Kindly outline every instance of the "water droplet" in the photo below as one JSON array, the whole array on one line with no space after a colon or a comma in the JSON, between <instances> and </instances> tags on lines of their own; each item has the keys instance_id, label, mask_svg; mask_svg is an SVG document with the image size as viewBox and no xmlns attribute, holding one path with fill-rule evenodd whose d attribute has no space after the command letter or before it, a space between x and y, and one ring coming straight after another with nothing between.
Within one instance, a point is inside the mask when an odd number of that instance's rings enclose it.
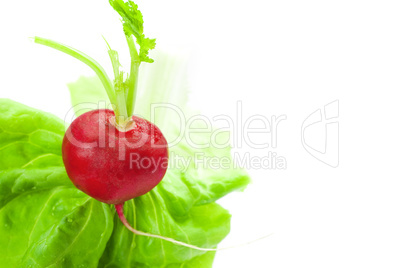
<instances>
[{"instance_id":1,"label":"water droplet","mask_svg":"<svg viewBox=\"0 0 402 268\"><path fill-rule=\"evenodd\" d=\"M37 189L36 188L36 186L32 187L33 190Z\"/></svg>"},{"instance_id":2,"label":"water droplet","mask_svg":"<svg viewBox=\"0 0 402 268\"><path fill-rule=\"evenodd\" d=\"M55 215L53 211L51 214L53 217Z\"/></svg>"},{"instance_id":3,"label":"water droplet","mask_svg":"<svg viewBox=\"0 0 402 268\"><path fill-rule=\"evenodd\" d=\"M74 221L70 218L67 218L67 221L70 223Z\"/></svg>"},{"instance_id":4,"label":"water droplet","mask_svg":"<svg viewBox=\"0 0 402 268\"><path fill-rule=\"evenodd\" d=\"M56 206L53 206L52 208L53 212L56 208Z\"/></svg>"}]
</instances>

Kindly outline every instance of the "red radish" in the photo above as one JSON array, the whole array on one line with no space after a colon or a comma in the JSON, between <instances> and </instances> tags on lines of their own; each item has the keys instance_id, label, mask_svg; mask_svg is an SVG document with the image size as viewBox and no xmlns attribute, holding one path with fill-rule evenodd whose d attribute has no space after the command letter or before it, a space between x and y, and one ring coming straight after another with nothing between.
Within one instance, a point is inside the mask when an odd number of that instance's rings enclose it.
<instances>
[{"instance_id":1,"label":"red radish","mask_svg":"<svg viewBox=\"0 0 402 268\"><path fill-rule=\"evenodd\" d=\"M65 167L69 177L76 187L95 199L108 204L119 204L149 192L161 181L166 172L168 164L168 149L166 140L158 127L146 120L132 115L132 120L128 122L126 128L116 127L114 111L110 110L94 110L81 115L70 125L63 140L62 150Z\"/></svg>"},{"instance_id":2,"label":"red radish","mask_svg":"<svg viewBox=\"0 0 402 268\"><path fill-rule=\"evenodd\" d=\"M95 110L83 114L73 121L67 131L63 140L62 149L63 160L68 176L77 188L94 198L104 203L113 204L122 223L132 232L139 235L161 239L183 246L204 251L216 251L217 249L202 248L159 235L146 233L132 228L124 216L123 209L124 202L147 193L153 189L162 179L166 172L168 164L168 144L158 127L146 120L133 115L136 98L139 69L141 62L154 62L148 55L148 51L155 47L155 39L144 38L143 29L143 20L142 15L138 8L132 1L110 0L112 7L122 16L124 29L131 58L130 74L126 75L120 68L118 53L107 44L115 78L112 82L106 72L96 61L85 54L75 49L54 41L38 37L33 38L35 42L58 50L76 58L87 65L95 71L104 87L114 110ZM139 46L139 53L134 40L134 36Z\"/></svg>"}]
</instances>

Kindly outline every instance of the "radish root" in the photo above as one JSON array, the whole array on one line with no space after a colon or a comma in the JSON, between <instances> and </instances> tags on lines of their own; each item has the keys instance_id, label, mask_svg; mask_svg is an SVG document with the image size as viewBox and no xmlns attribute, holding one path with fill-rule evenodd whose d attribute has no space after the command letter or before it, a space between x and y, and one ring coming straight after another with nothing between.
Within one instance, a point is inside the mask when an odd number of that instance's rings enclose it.
<instances>
[{"instance_id":1,"label":"radish root","mask_svg":"<svg viewBox=\"0 0 402 268\"><path fill-rule=\"evenodd\" d=\"M178 245L202 251L219 251L244 246L258 241L266 238L272 235L272 234L267 235L246 243L238 245L221 248L203 248L199 247L189 244L170 238L154 234L147 233L134 229L128 222L124 215L124 213L123 209L124 203L116 205L115 204L115 208L119 217L121 221L127 229L137 235L144 236L161 239L172 243Z\"/></svg>"}]
</instances>

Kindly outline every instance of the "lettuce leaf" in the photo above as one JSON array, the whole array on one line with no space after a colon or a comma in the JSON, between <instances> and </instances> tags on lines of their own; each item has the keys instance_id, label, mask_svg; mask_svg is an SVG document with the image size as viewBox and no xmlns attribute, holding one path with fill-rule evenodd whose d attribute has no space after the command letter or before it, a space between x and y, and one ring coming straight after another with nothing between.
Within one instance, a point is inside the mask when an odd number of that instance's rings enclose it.
<instances>
[{"instance_id":1,"label":"lettuce leaf","mask_svg":"<svg viewBox=\"0 0 402 268\"><path fill-rule=\"evenodd\" d=\"M0 157L0 260L0 267L96 267L113 229L113 216L108 206L90 198L75 188L67 177L61 157L61 144L64 133L64 123L53 115L39 111L6 99L0 99L0 134L1 138Z\"/></svg>"},{"instance_id":2,"label":"lettuce leaf","mask_svg":"<svg viewBox=\"0 0 402 268\"><path fill-rule=\"evenodd\" d=\"M61 155L61 148L60 143L64 134L64 122L55 116L48 113L43 113L39 111L17 103L7 99L1 99L0 104L0 170L15 168L29 168L45 166L63 166Z\"/></svg>"}]
</instances>

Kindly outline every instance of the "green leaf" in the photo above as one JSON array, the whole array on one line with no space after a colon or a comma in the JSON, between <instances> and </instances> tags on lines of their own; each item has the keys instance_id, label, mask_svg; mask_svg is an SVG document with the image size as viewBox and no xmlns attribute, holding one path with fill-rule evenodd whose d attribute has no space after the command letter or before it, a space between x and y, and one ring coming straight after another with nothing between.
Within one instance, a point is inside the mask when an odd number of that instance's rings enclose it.
<instances>
[{"instance_id":1,"label":"green leaf","mask_svg":"<svg viewBox=\"0 0 402 268\"><path fill-rule=\"evenodd\" d=\"M153 59L149 58L148 54L150 50L155 48L156 43L155 39L146 38L143 32L143 23L144 23L142 14L135 3L131 1L124 2L123 0L109 0L110 5L118 12L121 17L123 21L123 28L124 32L127 37L134 35L140 48L139 55L140 61L152 63Z\"/></svg>"},{"instance_id":2,"label":"green leaf","mask_svg":"<svg viewBox=\"0 0 402 268\"><path fill-rule=\"evenodd\" d=\"M214 252L207 252L202 255L195 257L190 260L189 261L177 264L172 264L165 267L169 268L199 268L212 267L213 261L216 253Z\"/></svg>"},{"instance_id":3,"label":"green leaf","mask_svg":"<svg viewBox=\"0 0 402 268\"><path fill-rule=\"evenodd\" d=\"M48 167L44 169L16 169L4 171L0 171L0 209L14 198L22 194L29 192L33 192L53 189L54 187L63 186L73 187L73 186L66 173L64 167Z\"/></svg>"},{"instance_id":4,"label":"green leaf","mask_svg":"<svg viewBox=\"0 0 402 268\"><path fill-rule=\"evenodd\" d=\"M160 234L164 236L171 237L177 240L207 248L215 247L230 231L230 214L224 209L216 203L212 203L200 206L195 206L184 216L176 215L169 213L166 204L170 201L156 189L147 194L125 203L125 213L131 224L140 230L146 230L151 233ZM170 265L196 262L196 259L206 254L206 252L191 249L173 244L159 239L155 239L141 236L136 236L125 228L119 221L118 217L115 217L115 226L112 237L107 246L105 253L100 262L100 267L170 267Z\"/></svg>"},{"instance_id":5,"label":"green leaf","mask_svg":"<svg viewBox=\"0 0 402 268\"><path fill-rule=\"evenodd\" d=\"M61 155L61 144L64 133L64 122L55 116L51 114L39 111L7 99L0 99L0 170L4 170L14 168L34 168L46 166L63 166Z\"/></svg>"},{"instance_id":6,"label":"green leaf","mask_svg":"<svg viewBox=\"0 0 402 268\"><path fill-rule=\"evenodd\" d=\"M230 213L214 202L232 191L244 189L251 180L246 172L233 166L229 145L220 149L211 146L205 149L196 149L191 146L185 140L181 140L178 144L169 148L171 156L178 156L190 160L188 168L183 169L170 165L166 174L161 183L149 193L125 203L125 215L134 228L149 233L158 234L201 247L214 248L230 232ZM162 240L134 235L126 229L115 214L114 219L114 228L111 238L101 259L99 267L142 267L146 268L161 267L195 267L206 268L211 267L214 256L214 252L203 252L180 246ZM166 103L173 105L183 111L186 116L197 114L187 107L186 60L180 57L163 54L157 54L157 61L150 67L146 66L142 71L139 87L139 100L136 105L137 114L148 119L152 119L151 104ZM155 111L155 123L162 131L168 140L173 140L178 135L180 123L175 113L163 108ZM206 157L214 157L227 158L231 164L225 169L217 169L195 164L195 157L199 152ZM210 132L192 136L193 142L200 143L211 138ZM86 100L91 99L91 93L84 90L90 86L83 86L80 94L84 94ZM219 133L219 139L226 141L229 137L229 133ZM97 96L93 96L92 103L100 100Z\"/></svg>"},{"instance_id":7,"label":"green leaf","mask_svg":"<svg viewBox=\"0 0 402 268\"><path fill-rule=\"evenodd\" d=\"M89 197L75 188L66 174L61 157L61 145L64 132L64 125L61 120L49 114L6 99L0 99L0 127L1 131L0 172L0 267L10 268L17 267L96 267L108 241L113 228L113 217L109 207Z\"/></svg>"},{"instance_id":8,"label":"green leaf","mask_svg":"<svg viewBox=\"0 0 402 268\"><path fill-rule=\"evenodd\" d=\"M1 267L96 267L112 229L112 220L110 210L106 205L100 203L74 188L57 187L50 190L21 194L1 208L0 215L0 226L5 226L1 229L0 242L2 250L0 251Z\"/></svg>"}]
</instances>

